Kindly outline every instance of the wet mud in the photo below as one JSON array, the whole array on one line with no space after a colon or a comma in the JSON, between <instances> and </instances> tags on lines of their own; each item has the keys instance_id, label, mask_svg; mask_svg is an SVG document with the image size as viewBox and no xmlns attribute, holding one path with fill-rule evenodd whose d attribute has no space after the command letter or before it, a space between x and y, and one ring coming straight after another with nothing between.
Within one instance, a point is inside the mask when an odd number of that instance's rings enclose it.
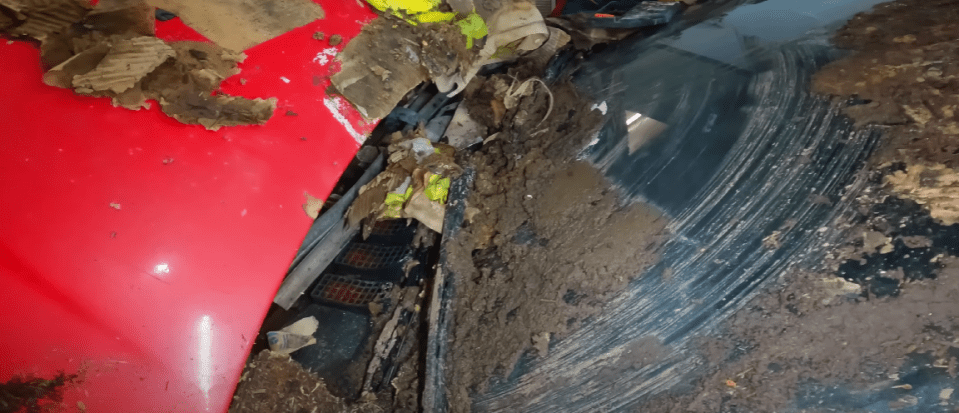
<instances>
[{"instance_id":1,"label":"wet mud","mask_svg":"<svg viewBox=\"0 0 959 413\"><path fill-rule=\"evenodd\" d=\"M593 103L580 96L570 84L558 84L548 90L540 85L516 103L503 102L503 85L517 85L525 80L499 75L470 90L467 100L471 112L496 137L462 162L477 173L466 206L464 227L455 239L447 240L450 270L458 276L450 358L452 376L447 390L453 411L470 411L470 394L487 390L490 379L510 375L521 356L542 357L549 352L550 344L578 328L586 319L601 312L605 303L623 291L633 276L658 260L656 249L664 240L665 217L652 206L627 202L593 166L576 159L577 152L592 138L600 125L601 113L589 109Z\"/></svg>"},{"instance_id":2,"label":"wet mud","mask_svg":"<svg viewBox=\"0 0 959 413\"><path fill-rule=\"evenodd\" d=\"M859 124L883 127L883 140L858 178L865 184L853 194L854 214L836 220L828 227L843 230L844 238L838 244L818 246L824 257L820 265L792 267L723 325L719 333L700 337L695 352L703 358L698 372L670 390L651 397L634 407L643 412L873 411L954 411L959 329L959 256L953 191L955 168L959 162L959 131L956 127L955 108L959 75L959 26L955 26L959 1L897 1L879 5L872 11L858 15L835 35L835 44L850 50L847 56L824 67L814 78L813 90L842 102L844 112Z\"/></svg>"}]
</instances>

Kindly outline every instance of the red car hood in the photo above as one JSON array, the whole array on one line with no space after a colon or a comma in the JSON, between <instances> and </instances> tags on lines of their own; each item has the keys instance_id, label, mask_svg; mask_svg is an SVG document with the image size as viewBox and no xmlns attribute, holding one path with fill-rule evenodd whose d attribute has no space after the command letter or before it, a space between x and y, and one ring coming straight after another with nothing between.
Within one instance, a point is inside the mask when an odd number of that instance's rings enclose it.
<instances>
[{"instance_id":1,"label":"red car hood","mask_svg":"<svg viewBox=\"0 0 959 413\"><path fill-rule=\"evenodd\" d=\"M325 198L371 128L346 102L326 95L333 46L311 38L315 30L351 39L374 15L357 1L322 0L327 17L247 50L241 73L223 83L225 93L250 97L278 97L280 106L268 125L224 128L215 132L175 122L156 109L133 111L112 107L109 100L86 97L42 84L37 48L27 43L0 43L0 136L0 288L1 292L0 383L17 376L49 378L60 372L79 375L78 380L64 389L63 405L68 410L135 412L225 411L259 326L311 220L303 212L304 193ZM167 39L204 39L177 20L158 24L158 36Z\"/></svg>"}]
</instances>

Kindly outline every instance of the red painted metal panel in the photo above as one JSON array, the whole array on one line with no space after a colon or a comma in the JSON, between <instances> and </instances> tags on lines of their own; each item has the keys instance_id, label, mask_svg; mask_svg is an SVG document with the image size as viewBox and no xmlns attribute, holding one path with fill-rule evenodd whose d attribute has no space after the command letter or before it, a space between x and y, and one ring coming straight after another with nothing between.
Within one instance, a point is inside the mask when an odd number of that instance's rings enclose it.
<instances>
[{"instance_id":1,"label":"red painted metal panel","mask_svg":"<svg viewBox=\"0 0 959 413\"><path fill-rule=\"evenodd\" d=\"M154 412L225 411L254 337L302 237L311 223L301 208L305 192L325 198L360 144L356 138L373 129L353 109L325 94L333 52L327 42L311 38L317 30L351 39L374 14L355 1L323 0L327 17L248 50L241 74L225 81L223 91L240 96L279 98L279 109L268 125L225 128L215 132L174 122L155 107L137 112L112 107L108 99L95 99L42 85L37 49L26 43L0 44L0 293L0 382L17 375L51 376L60 371L81 374L83 382L66 388L64 404L69 412L81 401L89 411ZM168 39L203 39L175 20L158 25L158 36Z\"/></svg>"}]
</instances>

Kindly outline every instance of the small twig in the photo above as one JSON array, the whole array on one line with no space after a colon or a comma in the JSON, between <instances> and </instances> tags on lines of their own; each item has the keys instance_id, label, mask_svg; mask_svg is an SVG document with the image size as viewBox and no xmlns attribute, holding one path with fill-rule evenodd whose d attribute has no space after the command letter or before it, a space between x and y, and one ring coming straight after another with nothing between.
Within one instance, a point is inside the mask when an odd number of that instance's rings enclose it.
<instances>
[{"instance_id":1,"label":"small twig","mask_svg":"<svg viewBox=\"0 0 959 413\"><path fill-rule=\"evenodd\" d=\"M539 78L532 78L529 80L534 80L540 83L546 90L548 94L549 98L549 104L547 112L543 119L535 126L538 127L550 116L553 106L554 102L554 98L552 93L547 85Z\"/></svg>"},{"instance_id":2,"label":"small twig","mask_svg":"<svg viewBox=\"0 0 959 413\"><path fill-rule=\"evenodd\" d=\"M548 131L549 131L549 128L544 128L530 134L531 137L535 137Z\"/></svg>"}]
</instances>

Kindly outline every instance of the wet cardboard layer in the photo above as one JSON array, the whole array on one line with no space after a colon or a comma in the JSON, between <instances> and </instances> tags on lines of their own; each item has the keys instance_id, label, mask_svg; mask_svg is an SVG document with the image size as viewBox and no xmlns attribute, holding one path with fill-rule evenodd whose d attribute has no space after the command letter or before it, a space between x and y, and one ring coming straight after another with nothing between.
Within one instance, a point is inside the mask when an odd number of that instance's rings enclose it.
<instances>
[{"instance_id":1,"label":"wet cardboard layer","mask_svg":"<svg viewBox=\"0 0 959 413\"><path fill-rule=\"evenodd\" d=\"M21 22L11 30L11 34L18 36L27 36L42 41L52 33L64 30L65 28L78 21L89 11L90 7L86 2L79 0L52 0L38 1L8 1L0 4L8 7L18 14L18 18Z\"/></svg>"},{"instance_id":2,"label":"wet cardboard layer","mask_svg":"<svg viewBox=\"0 0 959 413\"><path fill-rule=\"evenodd\" d=\"M149 0L150 5L175 13L188 25L196 30L212 41L225 48L235 50L244 50L319 19L325 18L325 14L321 6L309 0L224 0L206 1L184 0Z\"/></svg>"},{"instance_id":3,"label":"wet cardboard layer","mask_svg":"<svg viewBox=\"0 0 959 413\"><path fill-rule=\"evenodd\" d=\"M408 92L424 81L439 75L448 75L469 66L474 52L466 47L465 39L454 25L438 24L421 24L414 26L405 21L389 16L383 16L364 27L362 32L348 43L336 59L343 64L341 70L330 78L335 89L349 100L366 119L378 119L386 116Z\"/></svg>"},{"instance_id":4,"label":"wet cardboard layer","mask_svg":"<svg viewBox=\"0 0 959 413\"><path fill-rule=\"evenodd\" d=\"M183 123L201 125L211 130L216 130L223 126L232 126L250 124L263 124L271 117L276 108L276 99L250 99L222 95L215 92L222 80L239 72L237 66L246 56L231 52L212 44L199 42L175 42L170 44L176 53L175 58L168 61L143 80L143 90L147 97L158 101L163 112Z\"/></svg>"},{"instance_id":5,"label":"wet cardboard layer","mask_svg":"<svg viewBox=\"0 0 959 413\"><path fill-rule=\"evenodd\" d=\"M130 39L119 39L111 44L108 51L94 69L86 73L75 75L72 80L72 84L79 92L104 91L111 91L115 93L122 93L131 88L140 80L168 59L174 56L174 50L163 41L154 37L142 36Z\"/></svg>"},{"instance_id":6,"label":"wet cardboard layer","mask_svg":"<svg viewBox=\"0 0 959 413\"><path fill-rule=\"evenodd\" d=\"M264 124L276 110L276 99L250 99L223 95L218 88L224 79L239 73L238 65L246 56L211 43L193 42L166 42L154 36L154 8L141 0L103 0L95 8L74 0L53 0L26 2L3 0L0 4L7 16L15 15L19 20L8 25L7 33L16 36L29 36L41 42L41 62L47 70L42 79L50 86L73 89L80 94L111 98L114 105L134 110L149 106L147 100L156 100L164 113L183 123L201 125L212 131L224 126Z\"/></svg>"},{"instance_id":7,"label":"wet cardboard layer","mask_svg":"<svg viewBox=\"0 0 959 413\"><path fill-rule=\"evenodd\" d=\"M113 0L111 1L100 1L92 12L87 15L82 22L82 26L87 29L109 35L117 35L129 33L145 36L155 36L155 17L154 8L141 1L129 0Z\"/></svg>"}]
</instances>

